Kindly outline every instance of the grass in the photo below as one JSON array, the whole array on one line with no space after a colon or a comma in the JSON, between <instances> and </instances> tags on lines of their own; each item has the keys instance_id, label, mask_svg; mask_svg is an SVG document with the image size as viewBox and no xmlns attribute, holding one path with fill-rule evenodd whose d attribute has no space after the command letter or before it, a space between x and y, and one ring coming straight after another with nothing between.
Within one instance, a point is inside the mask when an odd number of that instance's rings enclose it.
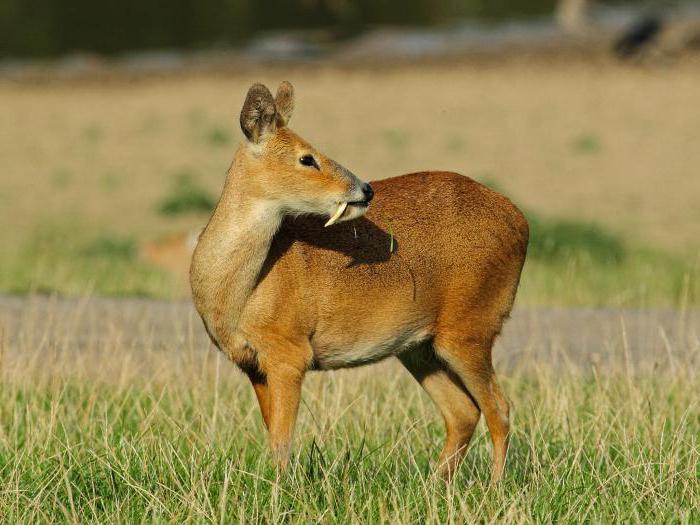
<instances>
[{"instance_id":1,"label":"grass","mask_svg":"<svg viewBox=\"0 0 700 525\"><path fill-rule=\"evenodd\" d=\"M33 293L72 295L95 293L102 295L121 296L172 297L175 289L172 277L162 270L148 265L138 257L138 246L133 238L107 234L95 234L85 231L79 236L74 235L77 229L66 226L48 226L39 230L16 252L6 252L2 258L4 271L0 273L0 289L4 293L16 294Z\"/></svg>"},{"instance_id":2,"label":"grass","mask_svg":"<svg viewBox=\"0 0 700 525\"><path fill-rule=\"evenodd\" d=\"M680 307L700 304L700 258L683 257L626 242L617 235L598 225L577 220L550 218L528 212L531 229L530 248L518 296L520 305L580 305L636 308L654 306ZM139 239L132 236L113 235L85 230L67 224L49 226L39 229L18 251L0 253L0 261L5 269L0 275L0 292L17 294L31 292L54 293L69 295L86 294L170 298L178 296L185 287L165 269L149 265L139 257ZM203 212L206 204L185 193L179 201L173 192L167 199L169 213ZM384 219L383 228L391 230L391 224ZM388 249L393 250L393 234Z\"/></svg>"},{"instance_id":3,"label":"grass","mask_svg":"<svg viewBox=\"0 0 700 525\"><path fill-rule=\"evenodd\" d=\"M387 129L382 132L382 137L388 150L395 152L405 151L410 142L410 137L407 131L395 129Z\"/></svg>"},{"instance_id":4,"label":"grass","mask_svg":"<svg viewBox=\"0 0 700 525\"><path fill-rule=\"evenodd\" d=\"M572 146L573 150L577 153L582 154L595 154L600 152L601 148L600 140L598 139L596 135L590 134L584 134L579 136L573 141Z\"/></svg>"},{"instance_id":5,"label":"grass","mask_svg":"<svg viewBox=\"0 0 700 525\"><path fill-rule=\"evenodd\" d=\"M89 257L115 259L131 260L135 259L137 247L133 239L113 236L102 235L89 242L82 250L82 254Z\"/></svg>"},{"instance_id":6,"label":"grass","mask_svg":"<svg viewBox=\"0 0 700 525\"><path fill-rule=\"evenodd\" d=\"M482 422L454 484L446 486L431 475L444 435L442 423L431 402L396 362L337 373L313 374L306 381L293 461L288 473L279 474L269 460L265 435L250 386L221 355L194 345L191 333L184 329L182 345L160 347L146 336L138 349L120 342L122 336L115 332L80 352L64 337L29 319L12 349L4 348L0 396L0 511L6 523L68 522L121 523L147 522L248 523L459 523L486 522L523 523L697 523L700 517L700 411L695 386L698 380L692 348L673 348L675 363L665 362L652 373L618 366L587 372L535 358L501 377L514 406L513 430L506 480L497 487L489 486L490 444ZM532 345L548 344L539 338Z\"/></svg>"},{"instance_id":7,"label":"grass","mask_svg":"<svg viewBox=\"0 0 700 525\"><path fill-rule=\"evenodd\" d=\"M83 130L83 136L87 141L92 143L96 143L102 140L103 136L103 129L99 125L95 124L91 124Z\"/></svg>"},{"instance_id":8,"label":"grass","mask_svg":"<svg viewBox=\"0 0 700 525\"><path fill-rule=\"evenodd\" d=\"M683 307L700 304L700 254L683 257L624 240L622 236L598 224L571 218L549 217L527 210L530 233L528 256L518 297L521 305L580 305L636 308L654 306ZM74 225L57 223L37 230L16 253L0 253L0 258L7 271L0 275L0 292L18 293L35 292L79 295L87 293L127 296L134 295L161 298L174 298L187 288L165 269L151 266L139 258L139 240L132 236L117 236L94 232ZM169 191L156 207L159 213L170 218L195 215L201 224L214 205L213 195L201 186L191 172L184 171L173 177ZM508 194L494 178L484 175L481 182L498 191ZM389 250L393 252L394 238L390 219L385 217L381 226L391 234Z\"/></svg>"},{"instance_id":9,"label":"grass","mask_svg":"<svg viewBox=\"0 0 700 525\"><path fill-rule=\"evenodd\" d=\"M128 77L89 81L1 83L0 156L4 161L0 187L0 223L13 225L0 231L0 248L16 247L44 222L76 214L99 228L109 229L119 223L121 232L140 237L164 235L173 216L153 212L173 183L173 175L188 167L200 187L216 198L237 143L242 139L237 120L245 94L252 81L264 81L275 89L281 77L293 81L298 99L291 127L310 143L367 181L425 169L449 169L472 176L486 173L503 183L509 195L524 208L594 222L611 227L625 237L681 253L698 248L698 196L700 181L691 168L700 165L700 148L694 148L700 116L687 108L700 106L700 70L692 62L680 61L658 75L614 63L513 56L513 60L478 61L401 67L340 69L252 68L249 74L222 75L215 72L178 77L158 76L135 83ZM201 225L196 212L178 215L178 227L194 229ZM101 179L113 173L119 183L110 187Z\"/></svg>"},{"instance_id":10,"label":"grass","mask_svg":"<svg viewBox=\"0 0 700 525\"><path fill-rule=\"evenodd\" d=\"M207 131L206 136L206 141L213 146L217 147L228 146L232 144L233 140L229 131L222 127L212 127Z\"/></svg>"},{"instance_id":11,"label":"grass","mask_svg":"<svg viewBox=\"0 0 700 525\"><path fill-rule=\"evenodd\" d=\"M600 262L588 256L580 256L551 261L532 259L526 262L519 293L521 304L540 305L570 305L633 308L665 307L680 308L690 305L696 306L700 300L700 270L697 262L693 265L682 259L654 251L639 249L628 253L623 263L613 265Z\"/></svg>"},{"instance_id":12,"label":"grass","mask_svg":"<svg viewBox=\"0 0 700 525\"><path fill-rule=\"evenodd\" d=\"M53 187L60 190L65 188L71 184L73 178L72 174L68 171L63 169L58 169L60 170L56 170L52 177L51 182Z\"/></svg>"},{"instance_id":13,"label":"grass","mask_svg":"<svg viewBox=\"0 0 700 525\"><path fill-rule=\"evenodd\" d=\"M596 224L572 219L545 219L533 213L527 213L530 230L530 239L528 247L528 256L541 261L558 262L583 258L588 258L598 263L605 264L611 264L622 263L627 255L627 247L621 237Z\"/></svg>"},{"instance_id":14,"label":"grass","mask_svg":"<svg viewBox=\"0 0 700 525\"><path fill-rule=\"evenodd\" d=\"M530 304L563 304L642 308L662 305L674 307L683 307L700 302L700 252L695 259L684 258L658 250L626 242L618 235L596 224L570 219L546 218L530 212L526 214L530 225L530 239L526 264L519 293Z\"/></svg>"},{"instance_id":15,"label":"grass","mask_svg":"<svg viewBox=\"0 0 700 525\"><path fill-rule=\"evenodd\" d=\"M206 213L211 211L215 204L215 201L211 194L197 183L194 176L188 170L175 175L170 191L164 198L158 207L159 212L164 215L175 215L189 213Z\"/></svg>"},{"instance_id":16,"label":"grass","mask_svg":"<svg viewBox=\"0 0 700 525\"><path fill-rule=\"evenodd\" d=\"M619 235L597 224L571 218L548 217L529 211L527 215L531 232L528 256L518 297L521 305L580 305L640 308L653 306L682 307L700 304L700 257L683 257L626 241ZM15 250L0 250L0 262L5 270L0 275L0 293L57 293L63 295L81 295L87 293L102 295L171 298L179 296L188 287L180 281L184 278L170 273L167 269L153 266L141 259L139 246L143 240L131 235L116 235L70 223L56 222L38 229ZM159 202L158 211L173 220L177 217L195 215L202 224L214 205L214 200L210 193L201 187L190 172L182 172L173 179L170 191ZM384 218L382 227L392 233L389 250L393 252L394 238L390 218ZM484 184L503 192L498 183L490 177L482 177Z\"/></svg>"},{"instance_id":17,"label":"grass","mask_svg":"<svg viewBox=\"0 0 700 525\"><path fill-rule=\"evenodd\" d=\"M646 357L648 366L570 368L566 356L548 360L529 353L541 347L574 352L533 329L515 369L498 373L515 409L507 477L499 487L489 487L490 445L482 423L455 483L446 487L430 474L445 435L433 404L395 362L334 374L311 374L306 382L293 461L288 473L278 474L268 457L265 434L249 384L219 355L194 340L202 331L199 319L164 325L178 343L162 343L157 328L138 317L125 329L116 328L120 317L107 315L85 334L56 310L33 318L30 309L14 324L11 308L0 310L0 523L75 522L455 523L490 522L698 523L700 519L700 413L697 394L697 335L691 330ZM337 160L367 180L428 168L448 169L505 182L506 193L531 211L532 241L518 300L520 305L696 308L700 302L700 262L697 251L697 177L688 176L688 167L699 165L700 149L691 147L698 127L698 79L697 67L680 64L657 76L608 64L527 62L435 66L430 75L414 69L286 72L300 94L293 127L320 150L337 152ZM142 240L200 227L219 190L237 140L236 117L251 76L199 76L131 82L0 86L6 125L0 147L3 160L0 219L0 293L41 293L77 296L72 312L92 313L86 294L172 298L179 289L173 276L140 260ZM271 85L280 80L273 68L254 73ZM594 349L604 356L617 349L612 338ZM128 311L138 313L144 303L136 300Z\"/></svg>"}]
</instances>

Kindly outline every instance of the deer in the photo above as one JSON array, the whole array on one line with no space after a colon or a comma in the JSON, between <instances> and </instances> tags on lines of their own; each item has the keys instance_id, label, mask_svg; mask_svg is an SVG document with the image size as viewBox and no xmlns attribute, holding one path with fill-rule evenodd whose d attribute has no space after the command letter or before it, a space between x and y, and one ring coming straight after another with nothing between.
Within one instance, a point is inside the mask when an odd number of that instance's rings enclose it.
<instances>
[{"instance_id":1,"label":"deer","mask_svg":"<svg viewBox=\"0 0 700 525\"><path fill-rule=\"evenodd\" d=\"M304 140L287 126L295 106L293 86L285 80L273 97L266 85L254 84L248 91L239 117L244 139L234 155L219 200L194 249L190 270L192 299L212 343L248 376L258 401L273 457L281 470L288 466L303 381L308 372L362 366L395 356L434 401L444 420L447 435L435 471L448 480L453 477L483 413L493 447L491 480L498 481L503 477L508 445L510 404L496 378L492 362L492 346L512 308L526 254L529 234L527 220L508 198L465 176L453 172L427 171L388 178L368 184Z\"/></svg>"}]
</instances>

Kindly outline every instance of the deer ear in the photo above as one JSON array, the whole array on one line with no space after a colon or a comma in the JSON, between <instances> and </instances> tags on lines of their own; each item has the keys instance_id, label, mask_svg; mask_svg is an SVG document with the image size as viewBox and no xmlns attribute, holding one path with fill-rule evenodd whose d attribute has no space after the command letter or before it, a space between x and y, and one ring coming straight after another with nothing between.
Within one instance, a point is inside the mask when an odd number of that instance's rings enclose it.
<instances>
[{"instance_id":1,"label":"deer ear","mask_svg":"<svg viewBox=\"0 0 700 525\"><path fill-rule=\"evenodd\" d=\"M275 99L275 104L277 112L277 123L281 128L287 125L292 115L294 108L294 90L292 84L287 81L283 81L278 88Z\"/></svg>"},{"instance_id":2,"label":"deer ear","mask_svg":"<svg viewBox=\"0 0 700 525\"><path fill-rule=\"evenodd\" d=\"M258 143L265 134L274 132L276 129L276 113L275 102L268 88L262 84L256 83L249 90L242 108L240 116L240 122L241 128L248 140L254 143Z\"/></svg>"}]
</instances>

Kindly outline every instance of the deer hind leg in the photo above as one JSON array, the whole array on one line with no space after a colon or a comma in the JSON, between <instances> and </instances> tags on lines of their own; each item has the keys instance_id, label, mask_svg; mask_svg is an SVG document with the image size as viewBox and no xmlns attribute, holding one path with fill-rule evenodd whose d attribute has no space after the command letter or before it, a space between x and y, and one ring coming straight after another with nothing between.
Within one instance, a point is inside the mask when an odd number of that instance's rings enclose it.
<instances>
[{"instance_id":1,"label":"deer hind leg","mask_svg":"<svg viewBox=\"0 0 700 525\"><path fill-rule=\"evenodd\" d=\"M435 349L437 354L460 379L484 415L486 423L490 433L493 446L493 452L492 481L498 481L502 478L505 466L509 434L509 404L503 392L496 379L491 360L491 348L493 341L493 336L483 339L467 339L458 344L451 341L436 341Z\"/></svg>"},{"instance_id":2,"label":"deer hind leg","mask_svg":"<svg viewBox=\"0 0 700 525\"><path fill-rule=\"evenodd\" d=\"M452 479L467 449L480 417L480 410L458 377L443 363L438 359L429 344L400 354L399 359L429 395L440 411L444 419L446 430L446 441L438 462L439 473L447 480Z\"/></svg>"}]
</instances>

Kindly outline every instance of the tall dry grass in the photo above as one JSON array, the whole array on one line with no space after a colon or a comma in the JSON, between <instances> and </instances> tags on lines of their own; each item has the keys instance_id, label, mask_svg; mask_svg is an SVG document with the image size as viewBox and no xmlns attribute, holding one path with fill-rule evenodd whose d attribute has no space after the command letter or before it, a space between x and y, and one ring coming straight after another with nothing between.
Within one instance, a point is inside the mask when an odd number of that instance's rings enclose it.
<instances>
[{"instance_id":1,"label":"tall dry grass","mask_svg":"<svg viewBox=\"0 0 700 525\"><path fill-rule=\"evenodd\" d=\"M155 305L140 301L100 304L87 299L71 302L16 301L3 304L0 407L0 514L7 523L67 522L342 523L600 522L695 523L700 519L700 409L697 391L700 350L697 316L658 313L634 323L613 315L602 324L589 323L585 310L567 321L565 313L517 313L497 350L499 375L514 406L513 429L506 480L498 486L489 486L490 446L484 427L479 430L455 482L446 486L431 474L443 437L442 424L431 402L395 361L355 370L311 375L306 382L296 439L296 453L289 471L280 475L269 460L265 436L251 388L231 364L206 345L199 322L187 307L165 304Z\"/></svg>"}]
</instances>

